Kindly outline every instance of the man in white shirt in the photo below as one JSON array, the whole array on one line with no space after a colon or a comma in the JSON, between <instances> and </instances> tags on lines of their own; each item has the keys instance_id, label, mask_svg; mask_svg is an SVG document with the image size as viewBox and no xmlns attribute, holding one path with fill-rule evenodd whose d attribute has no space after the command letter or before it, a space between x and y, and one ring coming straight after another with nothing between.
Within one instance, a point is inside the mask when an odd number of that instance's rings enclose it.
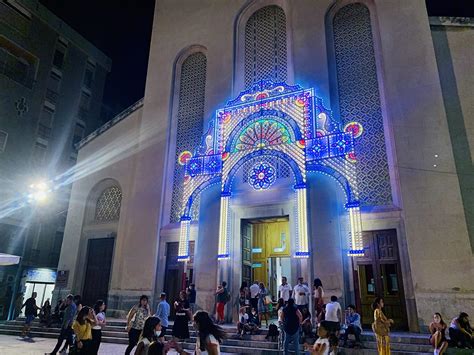
<instances>
[{"instance_id":1,"label":"man in white shirt","mask_svg":"<svg viewBox=\"0 0 474 355\"><path fill-rule=\"evenodd\" d=\"M342 318L342 313L340 304L337 301L337 297L333 295L330 303L326 304L326 310L325 319L327 323L329 329L326 329L331 333L336 333L337 336L340 329Z\"/></svg>"},{"instance_id":2,"label":"man in white shirt","mask_svg":"<svg viewBox=\"0 0 474 355\"><path fill-rule=\"evenodd\" d=\"M303 283L303 278L299 276L297 285L294 285L292 298L295 299L295 303L301 312L304 308L309 309L309 299L310 291L308 287L304 284Z\"/></svg>"},{"instance_id":3,"label":"man in white shirt","mask_svg":"<svg viewBox=\"0 0 474 355\"><path fill-rule=\"evenodd\" d=\"M287 277L283 276L282 279L282 283L279 287L278 296L278 298L282 298L284 300L285 304L287 303L290 296L292 290L291 285L290 286L287 282Z\"/></svg>"},{"instance_id":4,"label":"man in white shirt","mask_svg":"<svg viewBox=\"0 0 474 355\"><path fill-rule=\"evenodd\" d=\"M258 309L258 294L260 289L259 287L259 283L256 279L253 284L249 287L250 293L250 303L252 308Z\"/></svg>"}]
</instances>

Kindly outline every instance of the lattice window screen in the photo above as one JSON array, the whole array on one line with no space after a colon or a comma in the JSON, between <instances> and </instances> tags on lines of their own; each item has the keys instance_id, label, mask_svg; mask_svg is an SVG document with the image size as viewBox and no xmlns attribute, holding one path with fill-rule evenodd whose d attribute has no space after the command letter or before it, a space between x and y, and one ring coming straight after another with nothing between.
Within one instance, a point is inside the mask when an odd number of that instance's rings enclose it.
<instances>
[{"instance_id":1,"label":"lattice window screen","mask_svg":"<svg viewBox=\"0 0 474 355\"><path fill-rule=\"evenodd\" d=\"M96 204L95 215L95 221L100 222L104 222L115 221L119 220L120 212L121 205L122 193L121 189L117 186L112 186L103 191L99 197Z\"/></svg>"},{"instance_id":2,"label":"lattice window screen","mask_svg":"<svg viewBox=\"0 0 474 355\"><path fill-rule=\"evenodd\" d=\"M248 87L261 80L268 79L277 82L287 80L287 55L286 32L286 17L283 9L277 6L267 6L255 12L249 19L246 25L245 32L245 85Z\"/></svg>"},{"instance_id":3,"label":"lattice window screen","mask_svg":"<svg viewBox=\"0 0 474 355\"><path fill-rule=\"evenodd\" d=\"M186 150L193 152L200 142L203 131L203 123L205 96L206 72L207 60L205 55L199 51L189 56L182 64L179 91L179 98L177 118L177 129L176 146L175 165L173 181L173 188L170 218L171 223L178 222L181 216L183 206L182 199L183 190L184 168L176 162L180 153ZM197 220L199 211L199 201L197 200L193 203L192 218Z\"/></svg>"},{"instance_id":4,"label":"lattice window screen","mask_svg":"<svg viewBox=\"0 0 474 355\"><path fill-rule=\"evenodd\" d=\"M392 198L381 108L370 16L368 8L361 4L351 4L340 9L334 17L333 26L340 112L344 124L355 119L363 125L364 131L356 146L356 153L358 157L358 182L360 190L360 197L362 205L388 205L392 203Z\"/></svg>"}]
</instances>

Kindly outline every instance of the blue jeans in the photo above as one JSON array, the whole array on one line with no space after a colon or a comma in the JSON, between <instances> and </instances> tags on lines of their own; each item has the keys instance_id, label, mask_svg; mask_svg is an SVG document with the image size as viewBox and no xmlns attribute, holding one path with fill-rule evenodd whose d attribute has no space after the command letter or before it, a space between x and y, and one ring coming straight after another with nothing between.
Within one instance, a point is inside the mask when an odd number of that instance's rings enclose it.
<instances>
[{"instance_id":1,"label":"blue jeans","mask_svg":"<svg viewBox=\"0 0 474 355\"><path fill-rule=\"evenodd\" d=\"M299 355L299 340L300 332L299 330L292 334L292 335L285 332L284 347L284 355L289 354L289 346L292 341L294 345L294 350L296 355Z\"/></svg>"}]
</instances>

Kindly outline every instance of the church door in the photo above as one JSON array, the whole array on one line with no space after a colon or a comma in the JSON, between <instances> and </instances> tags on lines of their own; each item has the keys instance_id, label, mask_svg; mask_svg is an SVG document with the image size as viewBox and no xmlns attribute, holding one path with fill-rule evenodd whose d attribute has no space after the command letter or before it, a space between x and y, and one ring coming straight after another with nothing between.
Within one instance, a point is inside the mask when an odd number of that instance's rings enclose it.
<instances>
[{"instance_id":1,"label":"church door","mask_svg":"<svg viewBox=\"0 0 474 355\"><path fill-rule=\"evenodd\" d=\"M403 282L400 265L396 231L392 229L386 230L363 232L364 245L368 246L364 257L354 259L356 266L355 270L356 274L354 279L359 281L359 289L357 302L360 309L363 325L369 328L373 320L373 311L370 307L376 296L383 297L385 305L384 312L387 317L394 319L394 324L393 329L408 329L403 286Z\"/></svg>"},{"instance_id":2,"label":"church door","mask_svg":"<svg viewBox=\"0 0 474 355\"><path fill-rule=\"evenodd\" d=\"M82 298L82 303L85 305L94 305L97 300L100 299L107 302L110 275L112 263L114 243L114 238L101 238L97 239L88 239L88 248L86 270Z\"/></svg>"}]
</instances>

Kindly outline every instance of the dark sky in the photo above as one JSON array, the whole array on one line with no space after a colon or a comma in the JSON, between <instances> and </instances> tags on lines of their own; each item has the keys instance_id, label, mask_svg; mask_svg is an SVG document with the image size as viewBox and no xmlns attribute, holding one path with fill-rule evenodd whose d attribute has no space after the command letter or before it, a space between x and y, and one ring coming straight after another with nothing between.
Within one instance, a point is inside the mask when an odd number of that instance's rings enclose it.
<instances>
[{"instance_id":1,"label":"dark sky","mask_svg":"<svg viewBox=\"0 0 474 355\"><path fill-rule=\"evenodd\" d=\"M136 101L143 97L147 67L149 48L153 18L154 0L40 0L41 3L62 19L105 53L112 59L112 72L109 74L104 93L104 103L111 108L112 113L116 114ZM474 17L474 0L426 0L429 16L449 16Z\"/></svg>"}]
</instances>

